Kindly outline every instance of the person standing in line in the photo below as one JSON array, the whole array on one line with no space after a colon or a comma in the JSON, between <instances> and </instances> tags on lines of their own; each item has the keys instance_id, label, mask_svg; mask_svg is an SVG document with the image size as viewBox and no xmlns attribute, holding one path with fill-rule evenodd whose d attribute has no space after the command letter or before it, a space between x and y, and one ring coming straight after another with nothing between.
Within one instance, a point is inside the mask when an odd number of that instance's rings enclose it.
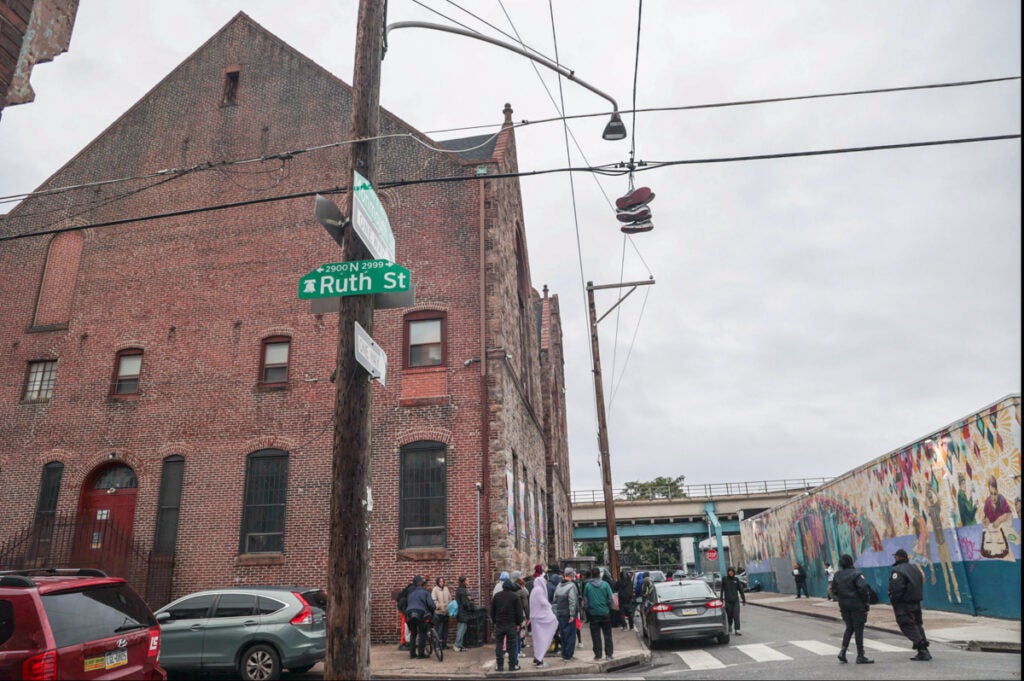
<instances>
[{"instance_id":1,"label":"person standing in line","mask_svg":"<svg viewBox=\"0 0 1024 681\"><path fill-rule=\"evenodd\" d=\"M575 569L567 566L564 571L565 578L557 585L554 594L554 604L553 609L557 617L562 644L561 656L564 661L569 661L573 659L577 640L576 620L579 615L579 594L575 585Z\"/></svg>"},{"instance_id":2,"label":"person standing in line","mask_svg":"<svg viewBox=\"0 0 1024 681\"><path fill-rule=\"evenodd\" d=\"M456 639L454 645L454 649L458 652L465 652L465 637L474 607L473 601L469 595L468 586L468 578L465 576L459 576L455 597L458 607Z\"/></svg>"},{"instance_id":3,"label":"person standing in line","mask_svg":"<svg viewBox=\"0 0 1024 681\"><path fill-rule=\"evenodd\" d=\"M740 603L746 604L741 582L736 576L734 567L729 567L725 576L722 581L721 596L725 604L728 623L728 629L731 635L734 631L737 636L742 635L740 631L741 624L740 619Z\"/></svg>"},{"instance_id":4,"label":"person standing in line","mask_svg":"<svg viewBox=\"0 0 1024 681\"><path fill-rule=\"evenodd\" d=\"M506 649L509 657L509 671L519 671L516 641L518 637L518 632L524 621L524 615L521 602L515 591L515 584L510 580L506 579L502 585L502 590L492 598L490 609L490 616L494 624L495 642L496 666L497 671L504 671L504 653Z\"/></svg>"},{"instance_id":5,"label":"person standing in line","mask_svg":"<svg viewBox=\"0 0 1024 681\"><path fill-rule=\"evenodd\" d=\"M871 590L864 575L854 567L854 559L848 554L843 554L840 558L840 571L830 580L834 598L838 603L845 626L841 650L838 656L839 662L847 663L846 653L852 636L857 648L856 664L870 664L875 661L866 657L863 640L864 628L867 620L871 595Z\"/></svg>"},{"instance_id":6,"label":"person standing in line","mask_svg":"<svg viewBox=\"0 0 1024 681\"><path fill-rule=\"evenodd\" d=\"M519 570L511 572L510 579L516 586L516 595L519 597L523 607L524 615L524 621L519 633L516 643L517 647L517 660L523 647L530 645L525 641L530 627L530 605L529 596L525 586L525 580Z\"/></svg>"},{"instance_id":7,"label":"person standing in line","mask_svg":"<svg viewBox=\"0 0 1024 681\"><path fill-rule=\"evenodd\" d=\"M396 602L397 610L399 614L402 640L398 648L401 651L414 650L411 639L411 631L405 614L408 604L408 597L415 587L414 583L410 582L409 584L398 592L396 596Z\"/></svg>"},{"instance_id":8,"label":"person standing in line","mask_svg":"<svg viewBox=\"0 0 1024 681\"><path fill-rule=\"evenodd\" d=\"M894 554L895 562L892 567L888 588L888 593L893 609L896 621L901 631L913 644L913 648L918 651L916 656L909 659L916 661L928 661L932 659L929 649L930 645L926 638L924 629L920 603L923 599L923 574L919 568L910 564L907 552L899 548Z\"/></svg>"},{"instance_id":9,"label":"person standing in line","mask_svg":"<svg viewBox=\"0 0 1024 681\"><path fill-rule=\"evenodd\" d=\"M502 591L504 582L510 579L510 574L506 571L502 571L499 576L498 580L494 588L492 593L492 597L498 595Z\"/></svg>"},{"instance_id":10,"label":"person standing in line","mask_svg":"<svg viewBox=\"0 0 1024 681\"><path fill-rule=\"evenodd\" d=\"M406 619L409 624L412 636L410 652L410 658L426 658L425 649L427 638L428 616L435 611L435 606L429 593L424 586L424 578L418 575L413 578L414 589L409 593L406 614Z\"/></svg>"},{"instance_id":11,"label":"person standing in line","mask_svg":"<svg viewBox=\"0 0 1024 681\"><path fill-rule=\"evenodd\" d=\"M558 626L558 621L547 598L546 580L542 566L538 565L535 569L534 583L535 587L530 595L531 640L534 651L533 663L538 667L549 667L544 658L555 636Z\"/></svg>"},{"instance_id":12,"label":"person standing in line","mask_svg":"<svg viewBox=\"0 0 1024 681\"><path fill-rule=\"evenodd\" d=\"M833 600L832 588L835 571L829 562L825 562L825 571L827 579L827 583L826 596L828 600Z\"/></svg>"},{"instance_id":13,"label":"person standing in line","mask_svg":"<svg viewBox=\"0 0 1024 681\"><path fill-rule=\"evenodd\" d=\"M562 580L556 564L548 567L548 574L546 578L547 586L547 595L549 603L554 607L554 594L555 590ZM556 653L560 652L562 648L562 644L561 629L557 629L554 639L554 648L551 652Z\"/></svg>"},{"instance_id":14,"label":"person standing in line","mask_svg":"<svg viewBox=\"0 0 1024 681\"><path fill-rule=\"evenodd\" d=\"M603 655L610 659L614 656L611 621L612 590L602 578L600 568L593 568L591 572L591 579L583 586L583 594L584 612L589 623L595 660L601 660Z\"/></svg>"},{"instance_id":15,"label":"person standing in line","mask_svg":"<svg viewBox=\"0 0 1024 681\"><path fill-rule=\"evenodd\" d=\"M799 599L802 590L805 597L809 598L809 595L806 584L807 574L805 568L800 564L794 561L793 568L793 573L796 586L796 598Z\"/></svg>"},{"instance_id":16,"label":"person standing in line","mask_svg":"<svg viewBox=\"0 0 1024 681\"><path fill-rule=\"evenodd\" d=\"M452 600L452 594L443 577L437 577L436 583L431 592L431 597L435 604L435 610L434 614L435 622L435 630L438 636L442 649L447 649L447 645L449 630L449 622L448 607Z\"/></svg>"},{"instance_id":17,"label":"person standing in line","mask_svg":"<svg viewBox=\"0 0 1024 681\"><path fill-rule=\"evenodd\" d=\"M634 628L633 617L635 605L633 581L632 576L628 571L623 571L620 576L615 589L619 597L620 611L622 619L622 631L628 631Z\"/></svg>"}]
</instances>

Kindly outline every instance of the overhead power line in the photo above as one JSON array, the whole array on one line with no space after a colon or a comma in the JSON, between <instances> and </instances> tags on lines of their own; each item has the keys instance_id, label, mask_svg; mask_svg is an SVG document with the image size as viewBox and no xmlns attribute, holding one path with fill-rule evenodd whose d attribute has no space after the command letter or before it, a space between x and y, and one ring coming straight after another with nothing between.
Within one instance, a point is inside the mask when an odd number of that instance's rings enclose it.
<instances>
[{"instance_id":1,"label":"overhead power line","mask_svg":"<svg viewBox=\"0 0 1024 681\"><path fill-rule=\"evenodd\" d=\"M670 166L753 161L891 150L1020 139L1021 133L992 136L883 145L729 157L649 162L636 168L633 172L644 172ZM314 196L319 193L325 195L347 192L347 187L337 187L201 207L74 226L43 230L22 234L0 236L0 242L72 231L180 216L204 212L242 207L249 205ZM629 171L622 163L609 166L560 168L512 173L497 173L484 176L488 179L528 177L567 172L579 172L596 173L612 176L626 175ZM419 184L478 181L481 176L465 176L443 177L387 181L378 184L378 188L385 189Z\"/></svg>"},{"instance_id":2,"label":"overhead power line","mask_svg":"<svg viewBox=\"0 0 1024 681\"><path fill-rule=\"evenodd\" d=\"M220 169L228 166L279 160L287 161L303 153L330 149L366 140L345 140L322 144L251 158L200 163L186 168L173 168L154 171L138 175L49 188L36 191L0 196L0 204L73 190L176 174L182 174ZM856 91L851 91L690 105L623 110L621 114L678 111L753 105L815 99L930 89L960 87L1017 80L1021 80L1020 76L996 78ZM471 148L456 150L431 146L412 132L375 136L371 141L393 138L410 138L431 150L455 153L470 151L488 144L491 137ZM531 120L526 119L514 124L515 128L579 119L608 116L608 111L598 113L578 114ZM491 123L425 131L418 134L429 135L487 129L500 128L500 124ZM498 129L492 137L501 133Z\"/></svg>"}]
</instances>

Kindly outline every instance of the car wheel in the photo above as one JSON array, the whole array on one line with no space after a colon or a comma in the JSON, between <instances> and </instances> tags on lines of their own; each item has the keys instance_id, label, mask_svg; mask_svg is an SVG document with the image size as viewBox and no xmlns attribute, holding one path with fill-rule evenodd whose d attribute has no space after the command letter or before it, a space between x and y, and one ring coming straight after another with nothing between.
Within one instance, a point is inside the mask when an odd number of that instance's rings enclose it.
<instances>
[{"instance_id":1,"label":"car wheel","mask_svg":"<svg viewBox=\"0 0 1024 681\"><path fill-rule=\"evenodd\" d=\"M306 665L294 667L290 667L288 671L295 674L302 674L309 671L314 665L310 664Z\"/></svg>"},{"instance_id":2,"label":"car wheel","mask_svg":"<svg viewBox=\"0 0 1024 681\"><path fill-rule=\"evenodd\" d=\"M281 670L279 659L277 653L271 646L264 644L257 644L246 650L239 661L239 673L244 681L275 681L279 678Z\"/></svg>"},{"instance_id":3,"label":"car wheel","mask_svg":"<svg viewBox=\"0 0 1024 681\"><path fill-rule=\"evenodd\" d=\"M722 645L728 644L730 641L730 635L727 633L723 633L716 636L717 642Z\"/></svg>"}]
</instances>

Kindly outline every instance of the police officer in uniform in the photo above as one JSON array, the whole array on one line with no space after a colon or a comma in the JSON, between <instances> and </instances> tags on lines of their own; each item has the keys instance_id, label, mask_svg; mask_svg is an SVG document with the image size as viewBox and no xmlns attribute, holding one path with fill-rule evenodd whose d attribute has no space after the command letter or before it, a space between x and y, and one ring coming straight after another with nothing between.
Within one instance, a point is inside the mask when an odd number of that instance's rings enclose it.
<instances>
[{"instance_id":1,"label":"police officer in uniform","mask_svg":"<svg viewBox=\"0 0 1024 681\"><path fill-rule=\"evenodd\" d=\"M932 659L923 626L921 604L923 597L923 575L920 569L910 564L905 550L899 549L894 554L895 562L892 567L888 589L888 593L894 612L896 621L902 633L913 642L914 649L918 651L916 656L909 659L916 661L927 661Z\"/></svg>"}]
</instances>

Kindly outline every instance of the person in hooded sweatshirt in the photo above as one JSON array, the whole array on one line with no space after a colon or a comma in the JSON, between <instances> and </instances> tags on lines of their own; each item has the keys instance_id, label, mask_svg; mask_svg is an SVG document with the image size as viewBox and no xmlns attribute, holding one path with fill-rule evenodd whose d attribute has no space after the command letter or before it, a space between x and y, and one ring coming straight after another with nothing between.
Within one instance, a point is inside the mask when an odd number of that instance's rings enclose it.
<instances>
[{"instance_id":1,"label":"person in hooded sweatshirt","mask_svg":"<svg viewBox=\"0 0 1024 681\"><path fill-rule=\"evenodd\" d=\"M590 626L594 656L594 660L600 660L604 654L610 660L613 656L613 648L611 616L612 591L608 584L601 578L601 572L599 568L593 568L591 572L591 578L583 587L582 599L585 604L584 610ZM604 644L602 648L602 638Z\"/></svg>"},{"instance_id":2,"label":"person in hooded sweatshirt","mask_svg":"<svg viewBox=\"0 0 1024 681\"><path fill-rule=\"evenodd\" d=\"M509 656L509 671L515 671L519 670L516 642L518 631L524 620L524 614L521 601L516 593L515 583L507 579L502 583L502 590L491 599L490 614L494 627L496 659L496 671L504 671L504 652L506 648Z\"/></svg>"},{"instance_id":3,"label":"person in hooded sweatshirt","mask_svg":"<svg viewBox=\"0 0 1024 681\"><path fill-rule=\"evenodd\" d=\"M534 664L539 667L546 667L550 665L543 661L558 628L558 621L547 598L546 580L543 575L543 567L539 565L535 569L535 588L530 596L531 606L532 639L534 651Z\"/></svg>"},{"instance_id":4,"label":"person in hooded sweatshirt","mask_svg":"<svg viewBox=\"0 0 1024 681\"><path fill-rule=\"evenodd\" d=\"M504 582L510 579L510 574L506 571L502 571L500 574L497 582L492 593L492 597L498 595L502 590Z\"/></svg>"},{"instance_id":5,"label":"person in hooded sweatshirt","mask_svg":"<svg viewBox=\"0 0 1024 681\"><path fill-rule=\"evenodd\" d=\"M731 635L734 631L737 636L742 635L740 631L741 626L740 619L740 603L746 605L745 595L742 588L742 583L737 579L734 567L728 567L726 577L722 579L721 596L725 604L728 624L728 630Z\"/></svg>"},{"instance_id":6,"label":"person in hooded sweatshirt","mask_svg":"<svg viewBox=\"0 0 1024 681\"><path fill-rule=\"evenodd\" d=\"M838 659L843 663L847 662L846 654L852 635L857 648L856 664L871 664L873 661L865 656L863 634L868 615L869 607L870 590L865 577L854 565L854 559L848 554L843 554L839 560L840 570L833 575L831 586L833 596L838 603L843 620L846 626Z\"/></svg>"},{"instance_id":7,"label":"person in hooded sweatshirt","mask_svg":"<svg viewBox=\"0 0 1024 681\"><path fill-rule=\"evenodd\" d=\"M424 586L424 578L418 575L413 578L414 588L408 596L408 603L406 611L406 618L409 623L412 637L410 651L410 658L426 658L425 649L429 624L429 615L435 611L436 606L429 593ZM415 646L411 645L415 641Z\"/></svg>"}]
</instances>

